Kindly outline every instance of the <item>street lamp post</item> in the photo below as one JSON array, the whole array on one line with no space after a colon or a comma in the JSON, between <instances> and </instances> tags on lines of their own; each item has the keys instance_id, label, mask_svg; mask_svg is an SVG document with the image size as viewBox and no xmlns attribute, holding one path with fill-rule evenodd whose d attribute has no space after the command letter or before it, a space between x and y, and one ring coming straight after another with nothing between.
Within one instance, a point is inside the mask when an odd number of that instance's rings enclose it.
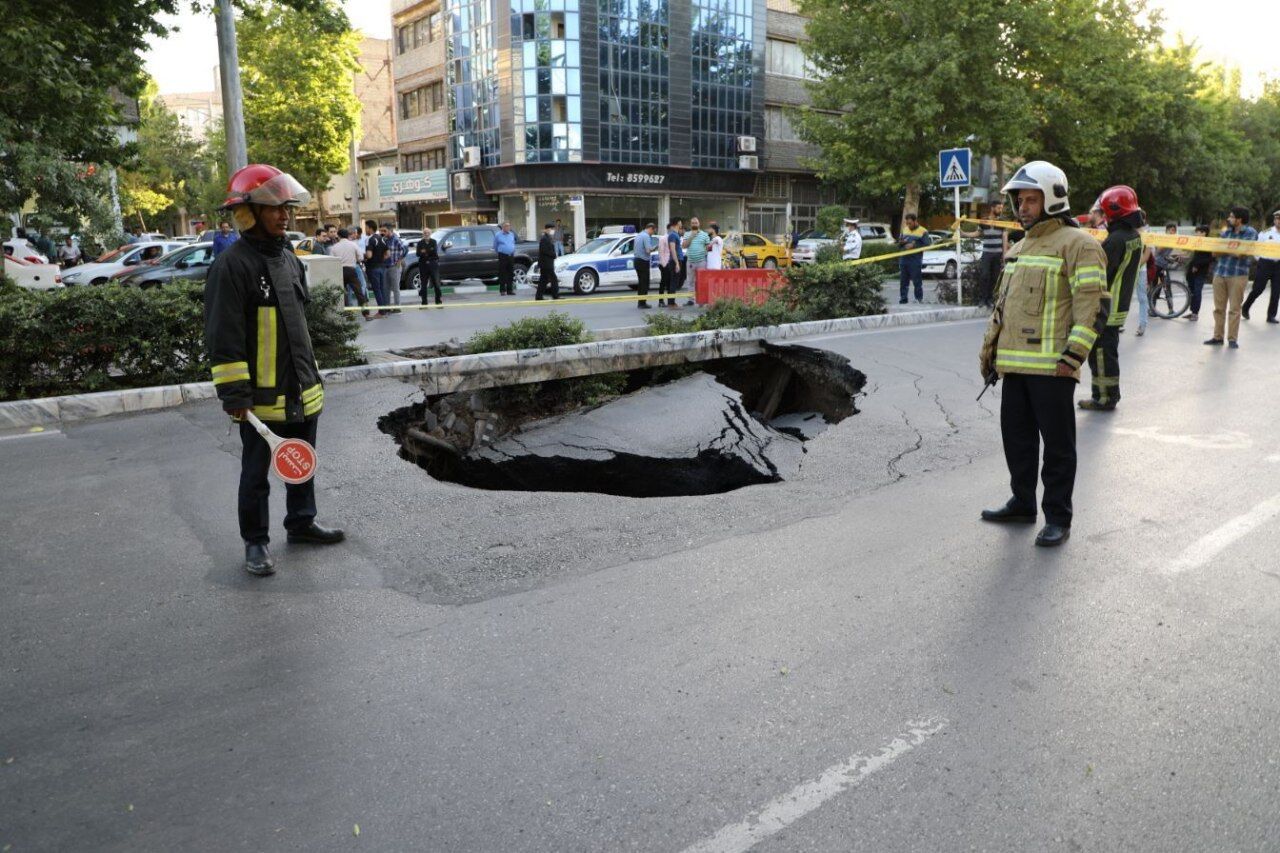
<instances>
[{"instance_id":1,"label":"street lamp post","mask_svg":"<svg viewBox=\"0 0 1280 853\"><path fill-rule=\"evenodd\" d=\"M216 13L216 22L223 103L223 108L228 174L232 174L247 165L247 151L244 124L241 82L233 10L231 0L217 0Z\"/></svg>"}]
</instances>

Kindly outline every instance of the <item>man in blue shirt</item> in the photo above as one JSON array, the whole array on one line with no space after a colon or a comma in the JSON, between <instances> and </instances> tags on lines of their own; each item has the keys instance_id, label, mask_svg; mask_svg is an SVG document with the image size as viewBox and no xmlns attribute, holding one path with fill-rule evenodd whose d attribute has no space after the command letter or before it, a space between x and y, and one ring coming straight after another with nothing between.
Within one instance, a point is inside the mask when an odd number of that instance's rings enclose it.
<instances>
[{"instance_id":1,"label":"man in blue shirt","mask_svg":"<svg viewBox=\"0 0 1280 853\"><path fill-rule=\"evenodd\" d=\"M1205 341L1205 345L1218 346L1223 344L1224 321L1230 348L1238 349L1238 335L1244 291L1248 278L1250 256L1246 254L1217 254L1213 282L1214 310L1214 336ZM1227 217L1228 227L1220 235L1223 240L1257 241L1257 231L1248 224L1250 212L1244 206L1234 206Z\"/></svg>"},{"instance_id":2,"label":"man in blue shirt","mask_svg":"<svg viewBox=\"0 0 1280 853\"><path fill-rule=\"evenodd\" d=\"M231 230L230 223L224 220L219 225L219 230L213 239L213 256L216 257L227 248L238 240L238 234Z\"/></svg>"},{"instance_id":3,"label":"man in blue shirt","mask_svg":"<svg viewBox=\"0 0 1280 853\"><path fill-rule=\"evenodd\" d=\"M500 295L515 295L514 276L514 259L516 236L512 231L510 221L501 223L499 231L495 233L493 247L497 254L499 286Z\"/></svg>"},{"instance_id":4,"label":"man in blue shirt","mask_svg":"<svg viewBox=\"0 0 1280 853\"><path fill-rule=\"evenodd\" d=\"M641 298L638 303L638 308L647 310L651 307L646 298L650 288L650 273L651 257L657 246L657 240L654 234L656 230L656 223L649 222L645 227L635 238L634 245L633 260L639 283L638 294Z\"/></svg>"}]
</instances>

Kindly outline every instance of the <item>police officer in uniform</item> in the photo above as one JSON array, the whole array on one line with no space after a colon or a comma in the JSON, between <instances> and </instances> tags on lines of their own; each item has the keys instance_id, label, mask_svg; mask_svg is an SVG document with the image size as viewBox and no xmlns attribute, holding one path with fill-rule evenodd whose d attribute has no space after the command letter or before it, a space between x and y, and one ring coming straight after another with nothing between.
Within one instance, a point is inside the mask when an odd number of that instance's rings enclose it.
<instances>
[{"instance_id":1,"label":"police officer in uniform","mask_svg":"<svg viewBox=\"0 0 1280 853\"><path fill-rule=\"evenodd\" d=\"M231 211L242 236L217 257L209 271L204 292L206 342L215 388L225 411L238 421L243 449L238 501L239 528L245 545L245 570L260 577L275 573L268 547L270 448L244 416L251 411L281 437L303 439L315 445L324 392L303 309L309 298L304 265L292 251L286 232L289 206L305 202L309 195L293 177L269 165L251 164L231 175L223 208ZM290 543L334 544L345 539L342 531L317 525L314 480L298 485L287 485L285 527Z\"/></svg>"},{"instance_id":2,"label":"police officer in uniform","mask_svg":"<svg viewBox=\"0 0 1280 853\"><path fill-rule=\"evenodd\" d=\"M557 256L557 248L555 238L556 227L555 223L547 223L539 243L538 263L539 267L539 278L535 294L535 300L544 300L544 293L549 292L553 300L559 300L559 283L554 267Z\"/></svg>"},{"instance_id":3,"label":"police officer in uniform","mask_svg":"<svg viewBox=\"0 0 1280 853\"><path fill-rule=\"evenodd\" d=\"M1120 399L1118 349L1119 337L1126 320L1136 281L1143 248L1140 232L1144 219L1135 191L1124 184L1108 188L1100 195L1096 206L1105 220L1108 234L1102 245L1107 259L1107 279L1111 305L1106 325L1089 355L1089 364L1092 377L1092 398L1078 403L1081 409L1093 411L1113 411Z\"/></svg>"},{"instance_id":4,"label":"police officer in uniform","mask_svg":"<svg viewBox=\"0 0 1280 853\"><path fill-rule=\"evenodd\" d=\"M1044 444L1042 505L1046 523L1035 539L1037 546L1057 546L1069 539L1076 460L1073 396L1080 369L1107 322L1110 300L1105 281L1106 258L1098 241L1080 228L1069 212L1067 177L1059 168L1043 160L1025 163L1004 187L1027 234L1011 248L1001 279L999 296L980 351L980 369L985 380L1002 377L1001 428L1005 455L1011 478L1012 497L1002 508L982 511L984 521L1034 523L1037 515L1035 498L1041 439Z\"/></svg>"}]
</instances>

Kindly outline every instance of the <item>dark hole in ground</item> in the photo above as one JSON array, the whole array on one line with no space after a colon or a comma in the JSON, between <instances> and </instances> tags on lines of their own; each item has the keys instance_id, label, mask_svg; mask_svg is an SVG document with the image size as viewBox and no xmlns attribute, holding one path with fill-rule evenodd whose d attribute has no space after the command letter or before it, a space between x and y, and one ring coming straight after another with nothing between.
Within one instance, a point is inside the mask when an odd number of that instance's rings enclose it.
<instances>
[{"instance_id":1,"label":"dark hole in ground","mask_svg":"<svg viewBox=\"0 0 1280 853\"><path fill-rule=\"evenodd\" d=\"M379 428L400 443L402 457L419 465L437 479L483 489L538 491L581 491L636 497L718 494L751 485L782 481L799 470L808 440L856 412L854 402L866 378L838 354L801 346L766 346L764 355L716 360L687 366L647 368L618 374L438 396L394 411L379 419ZM596 405L593 395L620 392L620 396Z\"/></svg>"}]
</instances>

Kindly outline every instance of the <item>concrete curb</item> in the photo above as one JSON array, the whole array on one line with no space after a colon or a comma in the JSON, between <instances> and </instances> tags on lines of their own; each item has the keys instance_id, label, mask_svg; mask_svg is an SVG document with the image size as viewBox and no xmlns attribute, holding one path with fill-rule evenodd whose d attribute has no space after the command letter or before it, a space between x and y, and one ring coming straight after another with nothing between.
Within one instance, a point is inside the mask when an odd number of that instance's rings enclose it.
<instances>
[{"instance_id":1,"label":"concrete curb","mask_svg":"<svg viewBox=\"0 0 1280 853\"><path fill-rule=\"evenodd\" d=\"M423 390L433 394L550 380L648 366L693 362L758 353L759 342L794 339L808 336L985 318L990 315L988 308L964 307L836 319L748 329L719 330L650 337L643 326L607 330L609 336L590 343L562 347L380 363L321 371L326 383L342 383L373 379L421 376ZM0 430L29 428L123 414L160 410L216 397L212 382L203 382L4 402L0 404Z\"/></svg>"}]
</instances>

